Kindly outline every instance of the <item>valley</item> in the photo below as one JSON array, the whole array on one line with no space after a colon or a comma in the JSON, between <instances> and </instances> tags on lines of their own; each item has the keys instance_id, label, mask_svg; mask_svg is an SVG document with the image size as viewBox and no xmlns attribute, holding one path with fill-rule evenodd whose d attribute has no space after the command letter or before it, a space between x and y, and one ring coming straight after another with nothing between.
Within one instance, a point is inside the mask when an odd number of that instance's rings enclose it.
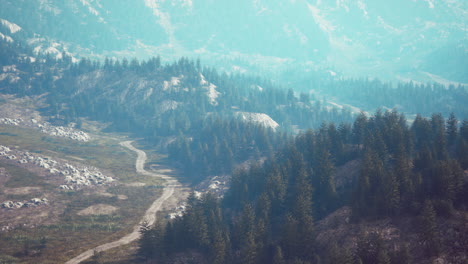
<instances>
[{"instance_id":1,"label":"valley","mask_svg":"<svg viewBox=\"0 0 468 264\"><path fill-rule=\"evenodd\" d=\"M129 141L119 142L125 135L92 134L92 139L86 142L63 138L46 134L32 128L2 124L0 128L0 139L4 153L7 149L9 155L0 157L1 176L0 181L0 202L3 203L0 209L0 240L4 246L0 256L1 260L14 259L21 260L21 263L62 263L85 250L95 247L106 241L117 240L99 247L99 251L131 242L138 238L139 225L143 222L154 223L156 214L162 207L166 212L175 209L185 191L169 177L175 173L159 165L154 172L145 171L144 167L147 157L144 152L133 147ZM112 181L101 183L93 180L85 182L76 181L67 183L65 178L82 171L92 171L97 169L103 177L112 177ZM155 167L155 161L161 160L161 156L150 154L151 164ZM93 254L92 250L90 255L82 255L69 261L76 264L78 258L85 259ZM174 193L174 188L178 198L172 198L168 205L166 200ZM166 217L168 213L163 213L160 217ZM23 155L26 162L20 162ZM63 173L67 168L71 173Z\"/></svg>"},{"instance_id":2,"label":"valley","mask_svg":"<svg viewBox=\"0 0 468 264\"><path fill-rule=\"evenodd\" d=\"M468 95L467 3L453 0L357 0L324 1L320 0L241 0L233 2L206 0L64 0L0 0L0 263L137 264L149 263L176 264L467 264L468 254Z\"/></svg>"},{"instance_id":3,"label":"valley","mask_svg":"<svg viewBox=\"0 0 468 264\"><path fill-rule=\"evenodd\" d=\"M158 178L165 180L162 190L161 196L154 201L144 214L141 221L133 229L131 233L115 241L103 244L92 249L86 251L66 262L66 264L78 264L94 255L107 250L127 244L139 239L141 225L154 225L156 220L156 216L163 206L165 209L172 209L176 206L168 206L166 201L173 196L183 197L181 186L177 181L166 174L167 172L161 170L153 172L145 171L144 166L147 158L146 153L132 146L131 141L125 141L120 143L123 146L137 153L137 157L135 163L137 173ZM182 202L183 198L176 198L176 201Z\"/></svg>"}]
</instances>

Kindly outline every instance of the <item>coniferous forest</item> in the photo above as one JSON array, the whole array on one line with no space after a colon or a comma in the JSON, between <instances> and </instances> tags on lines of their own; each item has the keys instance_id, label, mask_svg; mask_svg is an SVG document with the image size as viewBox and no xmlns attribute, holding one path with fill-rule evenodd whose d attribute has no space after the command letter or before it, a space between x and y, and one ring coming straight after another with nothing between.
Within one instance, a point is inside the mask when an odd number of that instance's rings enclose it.
<instances>
[{"instance_id":1,"label":"coniferous forest","mask_svg":"<svg viewBox=\"0 0 468 264\"><path fill-rule=\"evenodd\" d=\"M147 149L164 155L164 163L182 176L185 185L191 188L209 178L221 176L229 179L224 194L191 192L181 216L159 220L155 225L142 224L132 261L140 263L315 264L367 264L466 263L468 255L468 89L465 85L407 82L390 82L366 78L320 76L312 72L295 81L283 81L261 77L251 73L229 72L204 65L199 58L183 57L169 62L158 56L145 59L107 57L103 59L75 58L65 51L59 56L35 52L27 43L27 34L19 31L16 42L0 37L0 65L3 72L0 81L0 93L40 101L40 111L53 125L80 128L87 122L101 122L104 132L115 133L138 139ZM441 256L446 262L436 262Z\"/></svg>"},{"instance_id":2,"label":"coniferous forest","mask_svg":"<svg viewBox=\"0 0 468 264\"><path fill-rule=\"evenodd\" d=\"M404 115L394 111L377 111L373 116L359 115L352 124L323 123L320 128L302 133L289 141L280 151L269 156L265 161L234 173L229 191L221 200L208 193L200 198L190 197L187 210L184 216L162 226L142 227L139 254L143 259L164 259L170 264L173 257L181 252L200 252L207 263L414 263L418 263L428 256L437 256L441 251L448 252L455 250L454 241L458 241L458 249L467 247L466 233L458 237L447 237L440 234L439 221L449 219L460 209L466 208L468 200L468 185L464 179L464 172L468 167L467 158L468 122L464 121L459 129L455 115L445 119L438 113L426 118L418 116L410 125ZM381 219L413 218L408 227L414 236L399 244L384 243L377 233L360 233L356 248L346 248L343 242L332 237L325 247L317 238L317 224L326 219L329 214L342 207L350 207L349 221L358 224ZM348 171L336 172L347 166Z\"/></svg>"}]
</instances>

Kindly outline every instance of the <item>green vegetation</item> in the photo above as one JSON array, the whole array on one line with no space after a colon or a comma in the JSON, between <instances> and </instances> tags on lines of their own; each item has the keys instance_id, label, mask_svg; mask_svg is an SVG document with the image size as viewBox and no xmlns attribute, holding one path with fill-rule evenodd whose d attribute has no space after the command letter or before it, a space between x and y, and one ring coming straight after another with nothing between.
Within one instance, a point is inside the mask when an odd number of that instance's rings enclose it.
<instances>
[{"instance_id":1,"label":"green vegetation","mask_svg":"<svg viewBox=\"0 0 468 264\"><path fill-rule=\"evenodd\" d=\"M31 172L26 169L16 166L10 164L2 161L0 161L0 167L5 168L7 172L11 177L5 184L4 186L9 188L24 187L33 187L38 186L42 187L46 185L43 179L37 175Z\"/></svg>"},{"instance_id":2,"label":"green vegetation","mask_svg":"<svg viewBox=\"0 0 468 264\"><path fill-rule=\"evenodd\" d=\"M153 200L160 195L160 189L150 187L161 185L161 179L135 174L135 154L120 146L116 140L106 137L99 137L93 141L84 143L46 136L36 131L10 126L1 126L0 142L4 145L15 146L19 149L36 152L57 159L71 160L90 165L111 173L119 180L120 184L101 190L60 191L55 185L47 182L33 172L6 162L1 162L0 166L5 168L11 177L5 185L6 188L12 188L29 186L42 187L39 191L33 191L27 194L7 194L8 199L28 200L34 197L46 195L54 197L52 205L42 208L40 212L46 212L49 216L45 224L32 228L22 228L0 233L0 254L4 254L3 258L7 261L17 258L14 263L53 263L62 262L79 253L85 248L98 245L104 241L115 240L130 232ZM117 211L108 215L77 215L78 212L94 204L105 204L117 207ZM145 187L133 187L124 185L133 182L145 183ZM150 161L160 163L162 156L149 155ZM100 195L104 190L111 195ZM124 200L117 198L117 195L124 197Z\"/></svg>"},{"instance_id":3,"label":"green vegetation","mask_svg":"<svg viewBox=\"0 0 468 264\"><path fill-rule=\"evenodd\" d=\"M230 188L223 199L216 199L210 192L198 200L193 196L188 199L188 206L184 216L168 223L165 227L143 227L138 255L144 259L165 259L166 263L172 263L174 255L195 250L201 254L211 263L360 263L369 264L410 263L413 256L417 256L418 261L427 260L445 250L451 250L451 239L461 240L453 237L442 239L439 233L438 217L448 217L467 206L468 184L464 181L463 170L468 168L461 162L467 157L458 155L466 145L459 143L467 140L468 121L463 122L460 128L452 125L454 115L446 121L441 115L435 114L429 119L418 116L410 126L403 115L393 111L377 111L372 117L359 116L352 126L346 125L323 124L320 129L301 134L295 138L282 150L272 155L261 165L254 165L233 175ZM403 243L401 248L393 249L385 241L381 234L375 232L361 235L355 248L347 248L338 255L336 247L343 247L343 241L331 241L336 245L320 251L314 224L342 206L351 206L353 222L374 221L391 217L409 217L415 219L411 233L418 239L410 245ZM359 160L359 172L355 175L349 175L352 180L344 184L336 176L336 168L351 161Z\"/></svg>"}]
</instances>

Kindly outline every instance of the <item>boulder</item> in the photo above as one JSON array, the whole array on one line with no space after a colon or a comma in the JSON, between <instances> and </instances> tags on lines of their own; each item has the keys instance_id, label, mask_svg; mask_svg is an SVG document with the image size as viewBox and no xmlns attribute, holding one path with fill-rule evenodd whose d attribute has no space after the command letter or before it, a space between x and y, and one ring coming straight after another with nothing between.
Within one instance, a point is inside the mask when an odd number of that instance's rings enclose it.
<instances>
[{"instance_id":1,"label":"boulder","mask_svg":"<svg viewBox=\"0 0 468 264\"><path fill-rule=\"evenodd\" d=\"M14 204L13 201L7 201L2 203L2 208L13 208Z\"/></svg>"}]
</instances>

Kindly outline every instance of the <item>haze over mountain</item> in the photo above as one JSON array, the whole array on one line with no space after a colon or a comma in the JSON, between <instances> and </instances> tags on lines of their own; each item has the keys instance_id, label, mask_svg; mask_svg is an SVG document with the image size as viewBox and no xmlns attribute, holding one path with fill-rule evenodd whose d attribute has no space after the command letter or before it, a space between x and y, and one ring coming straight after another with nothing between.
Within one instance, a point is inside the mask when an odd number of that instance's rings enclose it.
<instances>
[{"instance_id":1,"label":"haze over mountain","mask_svg":"<svg viewBox=\"0 0 468 264\"><path fill-rule=\"evenodd\" d=\"M48 0L33 1L1 0L0 17L19 26L28 32L29 43L37 50L46 50L48 45L61 46L77 56L117 57L126 56L144 58L159 54L168 60L183 56L197 56L211 64L221 66L230 71L257 73L262 71L275 72L286 69L304 72L315 70L335 76L378 77L389 80L437 81L445 84L449 81L464 83L468 82L466 14L467 1L442 0L354 1L306 1L302 0L280 1L242 0L237 1L189 0L168 1L160 0L116 1L105 0L71 1ZM50 40L46 45L41 37Z\"/></svg>"},{"instance_id":2,"label":"haze over mountain","mask_svg":"<svg viewBox=\"0 0 468 264\"><path fill-rule=\"evenodd\" d=\"M323 264L358 264L465 263L468 258L468 111L467 2L457 0L335 0L236 0L0 0L0 263L80 263Z\"/></svg>"}]
</instances>

